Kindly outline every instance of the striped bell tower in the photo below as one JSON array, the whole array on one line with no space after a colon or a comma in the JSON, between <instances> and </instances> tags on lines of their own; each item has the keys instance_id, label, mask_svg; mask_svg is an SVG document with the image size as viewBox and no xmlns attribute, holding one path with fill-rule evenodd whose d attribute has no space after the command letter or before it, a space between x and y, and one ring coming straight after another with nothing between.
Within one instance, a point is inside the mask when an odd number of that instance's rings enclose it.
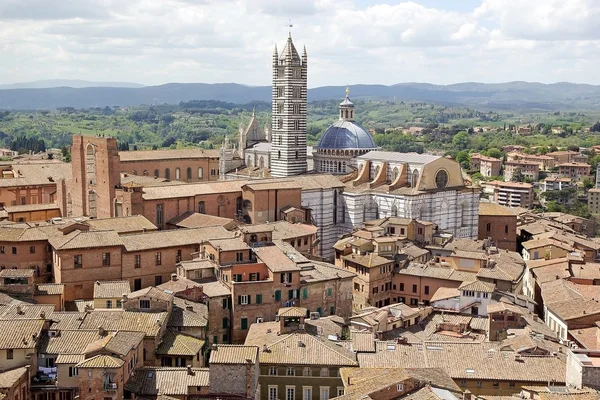
<instances>
[{"instance_id":1,"label":"striped bell tower","mask_svg":"<svg viewBox=\"0 0 600 400\"><path fill-rule=\"evenodd\" d=\"M290 33L283 51L279 54L275 45L273 56L272 116L271 153L271 174L276 177L281 177L297 175L307 172L307 135L306 126L307 104L307 55L305 47L301 58L294 45Z\"/></svg>"}]
</instances>

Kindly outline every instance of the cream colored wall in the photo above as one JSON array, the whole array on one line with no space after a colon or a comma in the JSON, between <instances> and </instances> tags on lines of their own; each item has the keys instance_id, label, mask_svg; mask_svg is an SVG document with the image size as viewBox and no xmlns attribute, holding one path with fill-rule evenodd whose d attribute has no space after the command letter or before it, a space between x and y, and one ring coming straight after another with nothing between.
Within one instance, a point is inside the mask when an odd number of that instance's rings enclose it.
<instances>
[{"instance_id":1,"label":"cream colored wall","mask_svg":"<svg viewBox=\"0 0 600 400\"><path fill-rule=\"evenodd\" d=\"M432 162L425 165L422 170L419 179L418 186L419 190L430 190L437 189L435 182L435 176L440 169L446 170L448 174L448 183L446 188L459 188L465 185L462 176L461 169L459 164L453 160L442 157Z\"/></svg>"},{"instance_id":2,"label":"cream colored wall","mask_svg":"<svg viewBox=\"0 0 600 400\"><path fill-rule=\"evenodd\" d=\"M15 368L29 363L30 361L26 359L26 354L35 354L35 349L13 349L13 359L7 359L7 349L0 350L0 368L4 370L9 369Z\"/></svg>"},{"instance_id":3,"label":"cream colored wall","mask_svg":"<svg viewBox=\"0 0 600 400\"><path fill-rule=\"evenodd\" d=\"M69 367L74 367L76 364L57 364L57 386L60 388L74 387L78 387L79 383L79 377L75 376L69 377Z\"/></svg>"}]
</instances>

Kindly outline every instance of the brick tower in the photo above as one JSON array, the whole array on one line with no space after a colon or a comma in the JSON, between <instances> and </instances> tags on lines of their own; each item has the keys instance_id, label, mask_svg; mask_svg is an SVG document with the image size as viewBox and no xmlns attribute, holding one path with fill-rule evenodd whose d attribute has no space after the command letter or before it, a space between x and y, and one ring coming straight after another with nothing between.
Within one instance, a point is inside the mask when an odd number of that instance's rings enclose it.
<instances>
[{"instance_id":1,"label":"brick tower","mask_svg":"<svg viewBox=\"0 0 600 400\"><path fill-rule=\"evenodd\" d=\"M306 125L307 105L307 55L305 47L301 58L294 45L290 34L282 53L278 54L276 45L273 54L272 118L271 151L271 175L281 177L303 174L307 169Z\"/></svg>"}]
</instances>

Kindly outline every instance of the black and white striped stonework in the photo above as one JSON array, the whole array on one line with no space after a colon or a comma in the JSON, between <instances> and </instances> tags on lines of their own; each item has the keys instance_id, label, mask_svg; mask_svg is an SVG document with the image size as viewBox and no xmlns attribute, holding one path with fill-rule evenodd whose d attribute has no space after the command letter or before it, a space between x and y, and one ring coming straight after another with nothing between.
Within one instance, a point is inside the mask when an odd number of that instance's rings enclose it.
<instances>
[{"instance_id":1,"label":"black and white striped stonework","mask_svg":"<svg viewBox=\"0 0 600 400\"><path fill-rule=\"evenodd\" d=\"M279 56L276 46L273 54L272 119L271 148L271 174L276 177L281 177L297 175L307 172L307 165L306 121L307 109L307 56L305 48L300 58L290 36L281 54Z\"/></svg>"}]
</instances>

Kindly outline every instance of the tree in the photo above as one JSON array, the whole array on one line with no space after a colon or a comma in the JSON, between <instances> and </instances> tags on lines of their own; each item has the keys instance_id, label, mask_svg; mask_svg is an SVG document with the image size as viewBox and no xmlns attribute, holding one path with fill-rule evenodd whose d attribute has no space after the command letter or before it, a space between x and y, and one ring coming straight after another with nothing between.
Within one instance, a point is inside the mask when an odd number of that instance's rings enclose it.
<instances>
[{"instance_id":1,"label":"tree","mask_svg":"<svg viewBox=\"0 0 600 400\"><path fill-rule=\"evenodd\" d=\"M461 166L462 167L466 169L469 169L470 165L470 155L467 150L462 150L458 152L456 156L456 160Z\"/></svg>"},{"instance_id":2,"label":"tree","mask_svg":"<svg viewBox=\"0 0 600 400\"><path fill-rule=\"evenodd\" d=\"M500 149L496 148L489 148L491 149L487 150L487 156L499 159L503 159L503 153Z\"/></svg>"},{"instance_id":3,"label":"tree","mask_svg":"<svg viewBox=\"0 0 600 400\"><path fill-rule=\"evenodd\" d=\"M579 152L579 146L573 145L571 145L567 147L567 150L570 151Z\"/></svg>"},{"instance_id":4,"label":"tree","mask_svg":"<svg viewBox=\"0 0 600 400\"><path fill-rule=\"evenodd\" d=\"M598 121L590 127L590 131L593 132L600 132L600 121Z\"/></svg>"},{"instance_id":5,"label":"tree","mask_svg":"<svg viewBox=\"0 0 600 400\"><path fill-rule=\"evenodd\" d=\"M469 148L470 148L471 139L466 131L460 131L453 137L452 141L453 147L459 150L465 150Z\"/></svg>"},{"instance_id":6,"label":"tree","mask_svg":"<svg viewBox=\"0 0 600 400\"><path fill-rule=\"evenodd\" d=\"M521 169L519 168L515 170L516 171L512 174L511 181L514 182L523 182L525 181L525 177L522 173Z\"/></svg>"}]
</instances>

